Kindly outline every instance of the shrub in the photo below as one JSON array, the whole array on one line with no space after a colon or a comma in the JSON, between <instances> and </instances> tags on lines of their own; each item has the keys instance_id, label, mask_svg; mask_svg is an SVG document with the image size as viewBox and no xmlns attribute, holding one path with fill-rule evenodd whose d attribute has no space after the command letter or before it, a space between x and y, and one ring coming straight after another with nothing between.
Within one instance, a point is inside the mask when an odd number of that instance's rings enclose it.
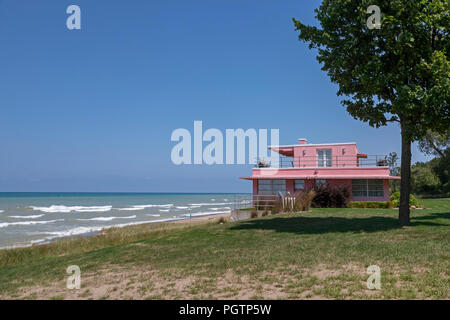
<instances>
[{"instance_id":1,"label":"shrub","mask_svg":"<svg viewBox=\"0 0 450 320\"><path fill-rule=\"evenodd\" d=\"M228 219L224 217L220 217L217 221L218 224L223 224L228 222Z\"/></svg>"},{"instance_id":2,"label":"shrub","mask_svg":"<svg viewBox=\"0 0 450 320\"><path fill-rule=\"evenodd\" d=\"M310 189L312 190L304 191L297 191L294 195L295 200L294 201L294 211L309 211L313 200L316 194L314 190Z\"/></svg>"},{"instance_id":3,"label":"shrub","mask_svg":"<svg viewBox=\"0 0 450 320\"><path fill-rule=\"evenodd\" d=\"M268 212L270 211L266 210L262 212L262 216L266 216L270 213Z\"/></svg>"},{"instance_id":4,"label":"shrub","mask_svg":"<svg viewBox=\"0 0 450 320\"><path fill-rule=\"evenodd\" d=\"M282 212L282 207L283 209L282 202L282 198L278 197L272 204L271 213L273 214L277 214L281 212Z\"/></svg>"},{"instance_id":5,"label":"shrub","mask_svg":"<svg viewBox=\"0 0 450 320\"><path fill-rule=\"evenodd\" d=\"M348 203L347 202L347 207L350 208L388 208L392 206L390 203L391 202L375 201L353 201Z\"/></svg>"},{"instance_id":6,"label":"shrub","mask_svg":"<svg viewBox=\"0 0 450 320\"><path fill-rule=\"evenodd\" d=\"M314 188L315 194L312 204L313 207L320 207L325 208L336 207L338 208L345 207L347 202L350 195L349 189L345 186L331 186L328 184Z\"/></svg>"},{"instance_id":7,"label":"shrub","mask_svg":"<svg viewBox=\"0 0 450 320\"><path fill-rule=\"evenodd\" d=\"M256 211L251 211L251 218L257 218L258 216L258 212Z\"/></svg>"},{"instance_id":8,"label":"shrub","mask_svg":"<svg viewBox=\"0 0 450 320\"><path fill-rule=\"evenodd\" d=\"M390 197L390 202L391 202L393 207L399 207L400 203L400 192L394 192ZM411 194L410 193L409 205L412 206L416 206L416 207L420 206L420 204L416 198Z\"/></svg>"}]
</instances>

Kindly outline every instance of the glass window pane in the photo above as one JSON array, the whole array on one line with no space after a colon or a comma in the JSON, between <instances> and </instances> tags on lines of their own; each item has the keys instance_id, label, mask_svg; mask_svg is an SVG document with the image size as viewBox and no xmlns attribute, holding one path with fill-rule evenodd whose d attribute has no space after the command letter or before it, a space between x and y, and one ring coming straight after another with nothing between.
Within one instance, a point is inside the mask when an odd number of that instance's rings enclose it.
<instances>
[{"instance_id":1,"label":"glass window pane","mask_svg":"<svg viewBox=\"0 0 450 320\"><path fill-rule=\"evenodd\" d=\"M297 190L303 190L305 187L305 181L303 180L295 180L294 189Z\"/></svg>"}]
</instances>

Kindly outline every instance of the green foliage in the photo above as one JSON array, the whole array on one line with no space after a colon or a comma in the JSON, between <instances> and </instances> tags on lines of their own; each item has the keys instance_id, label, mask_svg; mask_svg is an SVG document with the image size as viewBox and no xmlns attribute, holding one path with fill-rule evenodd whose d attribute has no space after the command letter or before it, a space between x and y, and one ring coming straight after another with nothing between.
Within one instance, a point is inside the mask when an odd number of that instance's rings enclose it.
<instances>
[{"instance_id":1,"label":"green foliage","mask_svg":"<svg viewBox=\"0 0 450 320\"><path fill-rule=\"evenodd\" d=\"M433 193L438 193L437 191L440 185L440 180L430 167L429 167L420 163L414 165L412 169L412 192L416 194Z\"/></svg>"},{"instance_id":2,"label":"green foliage","mask_svg":"<svg viewBox=\"0 0 450 320\"><path fill-rule=\"evenodd\" d=\"M450 148L442 151L442 156L433 159L427 162L419 162L413 165L412 170L412 189L415 194L424 194L431 195L446 194L450 193Z\"/></svg>"},{"instance_id":3,"label":"green foliage","mask_svg":"<svg viewBox=\"0 0 450 320\"><path fill-rule=\"evenodd\" d=\"M390 171L390 175L393 176L399 176L400 174L400 168L398 165L398 160L399 158L396 152L392 152L387 156L387 160L386 158Z\"/></svg>"},{"instance_id":4,"label":"green foliage","mask_svg":"<svg viewBox=\"0 0 450 320\"><path fill-rule=\"evenodd\" d=\"M348 208L376 208L380 209L384 208L388 208L392 207L392 203L388 201L389 202L377 201L351 201L353 202L348 202L347 205Z\"/></svg>"},{"instance_id":5,"label":"green foliage","mask_svg":"<svg viewBox=\"0 0 450 320\"><path fill-rule=\"evenodd\" d=\"M352 116L375 127L386 125L389 121L402 121L405 125L405 134L410 142L422 138L428 129L433 129L437 132L446 132L450 126L449 98L450 88L450 63L448 59L450 51L450 42L448 38L448 30L450 25L449 12L449 2L445 0L403 0L378 2L382 15L381 28L369 30L365 23L369 16L366 11L373 1L367 0L324 0L319 8L315 11L320 27L306 25L294 19L294 24L299 33L299 39L308 43L310 48L318 49L317 60L323 65L322 69L327 72L332 82L339 84L338 94L347 97L342 102Z\"/></svg>"},{"instance_id":6,"label":"green foliage","mask_svg":"<svg viewBox=\"0 0 450 320\"><path fill-rule=\"evenodd\" d=\"M450 146L450 130L442 134L437 133L430 130L428 130L424 138L419 141L419 150L425 154L438 156L444 157L446 151Z\"/></svg>"},{"instance_id":7,"label":"green foliage","mask_svg":"<svg viewBox=\"0 0 450 320\"><path fill-rule=\"evenodd\" d=\"M312 202L312 206L318 208L339 208L346 207L346 204L350 196L350 192L348 188L344 186L330 186L329 184L325 184L315 188L315 195Z\"/></svg>"},{"instance_id":8,"label":"green foliage","mask_svg":"<svg viewBox=\"0 0 450 320\"><path fill-rule=\"evenodd\" d=\"M393 207L399 207L400 203L400 192L394 192L390 197L390 202L391 202ZM416 198L411 194L409 200L409 205L419 207L420 205L420 204Z\"/></svg>"}]
</instances>

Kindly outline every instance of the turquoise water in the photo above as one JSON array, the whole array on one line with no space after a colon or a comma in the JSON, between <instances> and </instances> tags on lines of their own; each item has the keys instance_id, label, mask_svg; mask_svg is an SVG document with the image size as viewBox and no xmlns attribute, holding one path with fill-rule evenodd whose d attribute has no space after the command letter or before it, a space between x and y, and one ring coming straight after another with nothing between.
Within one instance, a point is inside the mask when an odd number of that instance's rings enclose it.
<instances>
[{"instance_id":1,"label":"turquoise water","mask_svg":"<svg viewBox=\"0 0 450 320\"><path fill-rule=\"evenodd\" d=\"M44 243L63 237L86 235L98 232L103 228L116 227L152 222L176 220L205 215L211 215L230 212L239 194L205 194L133 193L0 193L0 248L23 246Z\"/></svg>"}]
</instances>

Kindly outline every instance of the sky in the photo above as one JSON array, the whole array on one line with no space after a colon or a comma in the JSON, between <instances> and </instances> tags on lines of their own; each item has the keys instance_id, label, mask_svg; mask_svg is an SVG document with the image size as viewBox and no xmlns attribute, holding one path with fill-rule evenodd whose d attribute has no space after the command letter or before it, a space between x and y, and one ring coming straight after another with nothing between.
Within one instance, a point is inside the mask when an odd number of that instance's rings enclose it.
<instances>
[{"instance_id":1,"label":"sky","mask_svg":"<svg viewBox=\"0 0 450 320\"><path fill-rule=\"evenodd\" d=\"M336 85L332 83L315 58L316 53L298 40L291 18L315 25L314 10L321 1L229 0L225 1L141 0L124 1L88 0L0 0L0 192L40 191L79 192L251 192L251 183L238 177L251 175L251 165L174 165L171 160L171 150L177 143L171 141L171 133L178 128L185 128L192 132L194 120L202 120L204 129L280 129L280 144L295 144L300 137L308 138L308 143L357 142L359 151L370 154L400 153L401 144L399 127L394 124L377 129L352 118L340 103ZM73 4L81 7L81 30L69 30L66 25L68 6ZM413 162L427 160L413 145Z\"/></svg>"}]
</instances>

